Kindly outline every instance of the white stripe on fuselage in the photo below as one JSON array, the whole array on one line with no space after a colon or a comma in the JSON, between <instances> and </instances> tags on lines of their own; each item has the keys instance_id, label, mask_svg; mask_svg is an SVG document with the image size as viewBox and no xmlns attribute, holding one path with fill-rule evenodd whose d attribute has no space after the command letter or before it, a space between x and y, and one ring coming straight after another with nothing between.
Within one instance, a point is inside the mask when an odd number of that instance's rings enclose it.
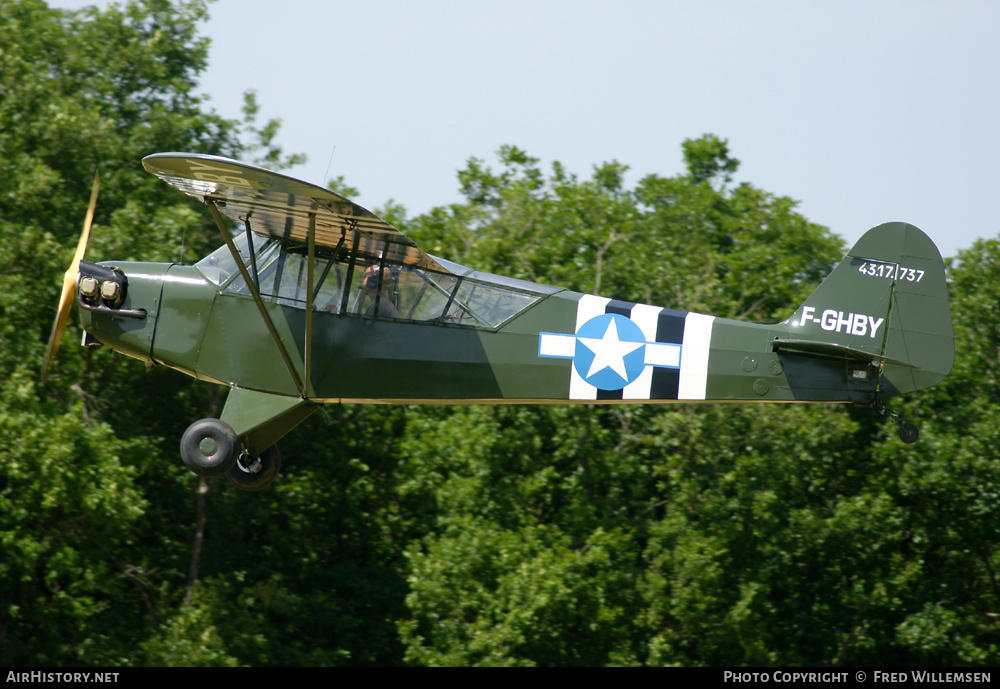
<instances>
[{"instance_id":1,"label":"white stripe on fuselage","mask_svg":"<svg viewBox=\"0 0 1000 689\"><path fill-rule=\"evenodd\" d=\"M713 324L716 317L689 312L686 317L683 338L683 350L681 360L678 400L706 400L707 376Z\"/></svg>"}]
</instances>

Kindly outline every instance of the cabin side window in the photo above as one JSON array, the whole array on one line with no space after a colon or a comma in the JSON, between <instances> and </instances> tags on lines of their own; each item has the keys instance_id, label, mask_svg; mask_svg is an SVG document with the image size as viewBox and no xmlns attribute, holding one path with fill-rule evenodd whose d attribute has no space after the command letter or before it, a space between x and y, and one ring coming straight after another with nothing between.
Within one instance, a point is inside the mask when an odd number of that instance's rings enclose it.
<instances>
[{"instance_id":1,"label":"cabin side window","mask_svg":"<svg viewBox=\"0 0 1000 689\"><path fill-rule=\"evenodd\" d=\"M386 261L357 259L352 266L348 256L317 247L313 271L313 309L319 312L383 319L428 322L491 328L497 327L537 301L548 288L518 281L509 281L513 286L504 283L502 278L464 269L467 275L455 275ZM260 295L286 306L305 309L308 303L308 256L305 247L288 247L273 243L256 254L256 261ZM244 294L251 293L238 271L224 290ZM222 264L221 255L215 264Z\"/></svg>"},{"instance_id":2,"label":"cabin side window","mask_svg":"<svg viewBox=\"0 0 1000 689\"><path fill-rule=\"evenodd\" d=\"M256 254L255 259L259 291L262 297L275 299L280 304L304 309L307 303L308 277L308 259L305 249L296 247L286 249L275 243ZM225 291L249 295L250 291L242 274L237 273L232 281L224 287ZM324 258L317 256L314 267L314 279L317 283L327 265L333 263L332 258L328 257ZM336 297L325 292L320 294L314 295L314 308L324 309ZM320 286L328 288L336 284L336 274L328 282L324 281ZM252 276L254 269L250 262L246 259L247 269Z\"/></svg>"}]
</instances>

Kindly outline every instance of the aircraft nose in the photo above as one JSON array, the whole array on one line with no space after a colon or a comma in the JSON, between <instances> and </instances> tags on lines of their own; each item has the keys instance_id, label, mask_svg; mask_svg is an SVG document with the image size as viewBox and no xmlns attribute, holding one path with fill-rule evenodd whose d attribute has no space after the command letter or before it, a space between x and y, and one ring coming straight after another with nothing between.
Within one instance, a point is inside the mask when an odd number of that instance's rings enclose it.
<instances>
[{"instance_id":1,"label":"aircraft nose","mask_svg":"<svg viewBox=\"0 0 1000 689\"><path fill-rule=\"evenodd\" d=\"M120 268L92 263L81 260L77 290L79 303L84 310L143 320L148 312L142 308L124 308L124 303L128 295L128 279Z\"/></svg>"},{"instance_id":2,"label":"aircraft nose","mask_svg":"<svg viewBox=\"0 0 1000 689\"><path fill-rule=\"evenodd\" d=\"M90 337L85 339L84 344L93 344L93 339L126 355L150 362L155 323L162 290L163 277L171 264L108 262L96 264L81 260L79 279L77 285L77 302L81 309L83 325Z\"/></svg>"}]
</instances>

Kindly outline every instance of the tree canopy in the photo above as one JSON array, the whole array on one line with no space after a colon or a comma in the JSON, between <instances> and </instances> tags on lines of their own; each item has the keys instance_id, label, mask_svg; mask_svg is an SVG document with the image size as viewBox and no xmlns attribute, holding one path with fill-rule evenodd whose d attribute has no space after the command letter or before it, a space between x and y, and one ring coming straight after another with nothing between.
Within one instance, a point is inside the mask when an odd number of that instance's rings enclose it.
<instances>
[{"instance_id":1,"label":"tree canopy","mask_svg":"<svg viewBox=\"0 0 1000 689\"><path fill-rule=\"evenodd\" d=\"M220 411L224 390L108 353L65 345L47 385L38 376L62 274L73 253L96 165L104 178L90 254L121 259L192 261L212 244L205 212L140 168L141 157L160 150L189 150L227 155L278 168L297 160L281 151L278 122L257 125L257 100L249 94L242 122L220 118L196 90L208 53L197 26L207 15L206 3L149 0L67 14L36 0L7 0L0 5L0 396L0 553L0 657L6 665L973 665L998 663L1000 472L995 461L1000 418L1000 239L978 241L948 265L957 345L956 367L943 384L899 403L922 427L918 444L900 445L892 428L870 410L818 405L514 406L345 406L341 416L318 414L282 441L284 472L270 489L244 494L224 480L200 481L179 462L177 443L188 422ZM687 170L672 176L650 174L630 184L627 164L610 160L581 175L508 144L491 161L472 157L456 176L463 200L410 219L396 204L380 210L427 251L481 269L622 299L768 323L787 317L844 254L843 240L799 214L794 200L736 181L740 164L720 136L706 135L680 143ZM331 187L356 193L340 178Z\"/></svg>"}]
</instances>

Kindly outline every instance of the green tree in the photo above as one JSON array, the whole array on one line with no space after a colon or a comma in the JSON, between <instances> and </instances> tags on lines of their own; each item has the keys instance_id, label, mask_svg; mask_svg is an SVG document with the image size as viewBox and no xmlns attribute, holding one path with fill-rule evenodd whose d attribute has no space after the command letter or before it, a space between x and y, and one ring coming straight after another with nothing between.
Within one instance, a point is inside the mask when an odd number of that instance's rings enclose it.
<instances>
[{"instance_id":1,"label":"green tree","mask_svg":"<svg viewBox=\"0 0 1000 689\"><path fill-rule=\"evenodd\" d=\"M708 134L696 139L689 139L682 143L683 156L690 175L693 179L700 182L717 181L724 184L730 182L733 174L737 171L740 163L738 159L730 157L728 145L728 141L721 139L715 135Z\"/></svg>"},{"instance_id":2,"label":"green tree","mask_svg":"<svg viewBox=\"0 0 1000 689\"><path fill-rule=\"evenodd\" d=\"M9 184L0 195L0 370L4 371L1 423L6 447L0 467L0 537L4 554L0 572L0 656L12 664L137 663L136 639L169 621L178 592L170 578L183 571L194 520L172 518L176 505L190 505L191 478L175 462L179 418L204 416L219 395L160 371L137 377L141 370L103 352L65 346L46 387L39 386L38 374L62 274L70 260L82 222L95 166L104 177L90 255L143 260L184 260L198 254L204 219L187 201L141 170L139 159L157 150L191 150L239 156L244 149L241 136L273 135L273 126L256 131L250 111L246 123L224 120L210 111L195 90L207 58L208 41L198 36L197 25L207 17L205 3L150 0L71 13L50 9L40 0L13 0L0 4L0 173ZM272 145L266 157L281 160Z\"/></svg>"}]
</instances>

